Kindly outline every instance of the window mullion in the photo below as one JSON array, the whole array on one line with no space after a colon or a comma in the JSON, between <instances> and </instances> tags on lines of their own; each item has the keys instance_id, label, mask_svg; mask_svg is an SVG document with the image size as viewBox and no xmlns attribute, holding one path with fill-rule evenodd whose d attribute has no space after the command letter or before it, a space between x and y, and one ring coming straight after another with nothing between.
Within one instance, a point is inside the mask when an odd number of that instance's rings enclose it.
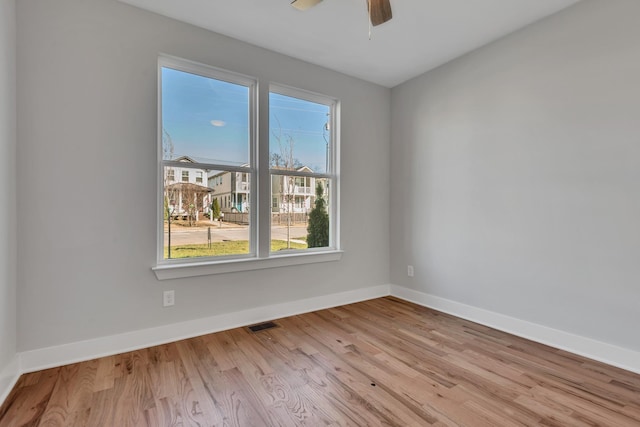
<instances>
[{"instance_id":1,"label":"window mullion","mask_svg":"<svg viewBox=\"0 0 640 427\"><path fill-rule=\"evenodd\" d=\"M258 85L258 129L257 152L258 174L257 172L258 190L256 193L258 210L257 227L257 242L258 240L257 254L258 258L267 258L270 252L271 216L271 181L269 167L269 139L270 135L268 118L269 116L269 85Z\"/></svg>"},{"instance_id":2,"label":"window mullion","mask_svg":"<svg viewBox=\"0 0 640 427\"><path fill-rule=\"evenodd\" d=\"M334 103L331 109L330 123L331 129L331 140L329 162L329 169L327 172L332 175L331 183L332 187L330 196L331 198L331 214L334 219L330 224L330 246L336 249L340 249L340 181L340 172L341 168L340 161L340 139L338 133L340 126L340 104Z\"/></svg>"}]
</instances>

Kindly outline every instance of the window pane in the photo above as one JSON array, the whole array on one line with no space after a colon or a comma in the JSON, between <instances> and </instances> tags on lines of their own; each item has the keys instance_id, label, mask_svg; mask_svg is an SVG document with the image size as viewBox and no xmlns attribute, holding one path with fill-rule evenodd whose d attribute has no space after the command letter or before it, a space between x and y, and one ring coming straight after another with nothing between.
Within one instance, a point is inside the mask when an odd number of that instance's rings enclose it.
<instances>
[{"instance_id":1,"label":"window pane","mask_svg":"<svg viewBox=\"0 0 640 427\"><path fill-rule=\"evenodd\" d=\"M269 106L270 123L270 167L277 169L299 169L304 167L308 168L310 172L325 173L329 170L328 156L331 132L329 128L330 118L330 107L325 105L275 93L270 93Z\"/></svg>"},{"instance_id":2,"label":"window pane","mask_svg":"<svg viewBox=\"0 0 640 427\"><path fill-rule=\"evenodd\" d=\"M250 186L251 174L228 171L209 171L197 169L197 164L189 166L188 171L192 181L186 182L171 181L170 176L182 176L183 168L164 167L164 259L209 257L246 254L250 253ZM201 174L207 178L207 183L198 184L197 177Z\"/></svg>"},{"instance_id":3,"label":"window pane","mask_svg":"<svg viewBox=\"0 0 640 427\"><path fill-rule=\"evenodd\" d=\"M186 157L197 162L219 164L240 165L249 163L249 87L172 69L162 66L162 112L163 160L176 160Z\"/></svg>"},{"instance_id":4,"label":"window pane","mask_svg":"<svg viewBox=\"0 0 640 427\"><path fill-rule=\"evenodd\" d=\"M330 220L329 193L331 179L310 177L294 177L271 174L271 197L272 201L271 224L271 252L283 250L301 250L314 247L329 247Z\"/></svg>"}]
</instances>

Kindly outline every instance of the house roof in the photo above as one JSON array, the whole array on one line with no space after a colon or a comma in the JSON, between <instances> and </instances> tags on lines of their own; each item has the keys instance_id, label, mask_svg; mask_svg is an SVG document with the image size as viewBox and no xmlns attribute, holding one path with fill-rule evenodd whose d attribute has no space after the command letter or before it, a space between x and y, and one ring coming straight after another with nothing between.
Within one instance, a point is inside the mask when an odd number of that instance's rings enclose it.
<instances>
[{"instance_id":1,"label":"house roof","mask_svg":"<svg viewBox=\"0 0 640 427\"><path fill-rule=\"evenodd\" d=\"M303 164L303 166L293 169L280 166L271 166L270 169L279 170L293 170L299 172L308 172L313 173L314 171L310 168L308 166L304 166Z\"/></svg>"},{"instance_id":2,"label":"house roof","mask_svg":"<svg viewBox=\"0 0 640 427\"><path fill-rule=\"evenodd\" d=\"M192 158L188 156L184 155L185 156L181 156L174 160L176 161L183 162L196 163L196 161Z\"/></svg>"},{"instance_id":3,"label":"house roof","mask_svg":"<svg viewBox=\"0 0 640 427\"><path fill-rule=\"evenodd\" d=\"M165 188L171 190L176 189L180 191L184 191L184 190L188 191L201 192L205 193L206 192L213 192L214 190L208 187L192 183L186 182L177 182L172 184L166 185Z\"/></svg>"}]
</instances>

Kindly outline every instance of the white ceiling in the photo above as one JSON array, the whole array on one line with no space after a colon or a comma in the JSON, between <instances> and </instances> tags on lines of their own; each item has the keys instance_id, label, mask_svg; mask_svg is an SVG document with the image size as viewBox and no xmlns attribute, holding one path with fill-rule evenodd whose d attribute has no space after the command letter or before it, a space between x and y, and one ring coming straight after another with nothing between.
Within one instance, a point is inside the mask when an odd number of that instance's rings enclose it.
<instances>
[{"instance_id":1,"label":"white ceiling","mask_svg":"<svg viewBox=\"0 0 640 427\"><path fill-rule=\"evenodd\" d=\"M367 11L367 0L325 0L312 9L302 12L290 6L290 0L119 0L126 3L189 23L256 45L388 87L392 87L579 1L575 0L391 0L393 20L372 29L370 41Z\"/></svg>"}]
</instances>

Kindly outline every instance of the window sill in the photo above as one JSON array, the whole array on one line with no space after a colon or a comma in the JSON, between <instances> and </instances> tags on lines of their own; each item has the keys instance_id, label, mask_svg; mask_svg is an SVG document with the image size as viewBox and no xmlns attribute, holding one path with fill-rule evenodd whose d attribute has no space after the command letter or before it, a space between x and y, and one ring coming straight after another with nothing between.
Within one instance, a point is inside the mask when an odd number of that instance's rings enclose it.
<instances>
[{"instance_id":1,"label":"window sill","mask_svg":"<svg viewBox=\"0 0 640 427\"><path fill-rule=\"evenodd\" d=\"M264 269L307 264L337 261L341 259L343 251L339 250L332 251L296 254L274 255L270 257L261 259L255 258L215 262L199 262L164 265L157 265L152 268L158 280L166 280L191 277Z\"/></svg>"}]
</instances>

